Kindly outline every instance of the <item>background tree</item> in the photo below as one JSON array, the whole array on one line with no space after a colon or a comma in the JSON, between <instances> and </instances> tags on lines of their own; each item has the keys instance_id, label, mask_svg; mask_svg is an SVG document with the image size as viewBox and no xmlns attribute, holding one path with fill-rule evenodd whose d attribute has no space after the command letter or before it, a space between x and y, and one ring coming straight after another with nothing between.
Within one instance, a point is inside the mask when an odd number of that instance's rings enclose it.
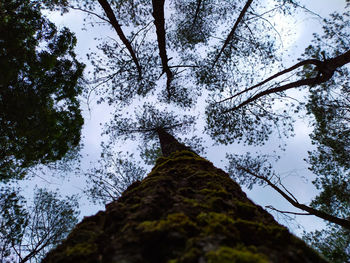
<instances>
[{"instance_id":1,"label":"background tree","mask_svg":"<svg viewBox=\"0 0 350 263\"><path fill-rule=\"evenodd\" d=\"M49 21L42 15L40 2L10 0L0 3L0 33L1 37L0 46L0 65L1 69L0 78L0 180L5 181L12 178L23 178L26 172L26 168L39 164L46 164L63 158L67 152L72 152L79 147L81 128L83 124L83 119L80 112L78 96L82 90L79 80L81 79L84 65L77 60L73 49L76 43L76 37L66 28L58 31L54 24Z\"/></svg>"},{"instance_id":2,"label":"background tree","mask_svg":"<svg viewBox=\"0 0 350 263\"><path fill-rule=\"evenodd\" d=\"M78 202L76 196L62 198L57 193L48 191L44 189L36 189L34 196L33 202L30 206L25 206L25 199L17 191L6 189L2 192L1 205L1 214L0 221L2 225L1 230L0 242L2 246L1 257L1 262L40 262L43 256L65 238L78 221Z\"/></svg>"},{"instance_id":3,"label":"background tree","mask_svg":"<svg viewBox=\"0 0 350 263\"><path fill-rule=\"evenodd\" d=\"M117 153L105 149L102 154L97 167L96 165L88 171L85 175L87 179L87 187L84 191L95 204L98 203L105 205L111 202L116 201L127 188L131 184L144 178L146 170L141 167L139 162L136 162L133 154L128 154L124 157L121 152Z\"/></svg>"},{"instance_id":4,"label":"background tree","mask_svg":"<svg viewBox=\"0 0 350 263\"><path fill-rule=\"evenodd\" d=\"M350 145L349 139L350 131L350 96L348 75L349 71L349 67L342 67L335 72L335 77L327 83L311 89L309 100L306 106L309 114L314 117L313 126L314 130L311 136L312 141L316 147L316 150L309 152L309 157L307 161L310 165L310 170L317 176L313 183L320 192L311 203L311 206L331 214L344 218L350 219L350 179L349 153ZM314 57L318 58L322 57L327 58L337 55L347 50L350 44L349 39L350 35L349 26L350 24L349 3L347 11L342 14L338 13L332 14L330 18L325 20L324 35L315 35L313 45L310 45L305 52L306 55L314 54ZM350 248L349 231L334 224L328 224L327 229L311 233L304 235L306 240L324 254L333 262L345 262L350 260ZM307 68L305 74L309 73Z\"/></svg>"},{"instance_id":5,"label":"background tree","mask_svg":"<svg viewBox=\"0 0 350 263\"><path fill-rule=\"evenodd\" d=\"M349 254L350 256L350 239L349 241L350 234L349 230L343 228L337 225L333 224L328 224L327 228L320 231L315 231L308 233L304 233L304 240L328 258L332 262L337 263L348 262L350 259Z\"/></svg>"},{"instance_id":6,"label":"background tree","mask_svg":"<svg viewBox=\"0 0 350 263\"><path fill-rule=\"evenodd\" d=\"M279 94L291 88L303 86L309 86L309 100L294 107L295 111L300 112L304 109L311 118L310 120L314 130L311 136L312 142L317 148L309 153L308 163L310 164L310 170L317 176L313 183L320 192L310 204L309 208L319 211L344 221L346 225L350 224L349 167L349 142L348 137L350 129L349 122L349 84L348 80L349 70L346 64L350 62L349 39L349 8L343 14L337 13L331 14L330 18L324 20L323 35L314 34L314 41L305 51L303 55L304 59L294 66L272 76L264 81L211 106L213 107L229 101L237 104L222 108L221 113L226 114L251 110L256 108L266 110L265 103L284 97L288 99L287 94ZM349 255L349 240L342 235L348 232L348 227L341 224L335 226L334 223L328 223L328 229L311 233L305 235L305 239L327 256L331 261L345 262ZM238 156L230 155L230 166L235 168L231 174L242 183L250 187L257 182L272 185L277 188L282 180L275 174L271 173L272 166L267 167L265 163L264 171L254 172L264 166L263 162L256 160L250 163L244 158L239 160ZM302 70L297 73L302 79L285 83L276 82L263 90L256 91L256 89L262 87L274 79L298 69ZM219 122L214 118L208 122L213 135L231 124L224 123L218 118ZM276 118L271 118L275 124L287 115L285 109L283 114L273 113ZM292 199L298 203L294 196L283 189L279 189ZM331 239L335 242L335 246L325 246ZM245 99L240 98L254 91L256 93ZM266 116L262 113L257 120L265 120ZM302 209L298 204L294 206L309 213L308 209ZM221 137L230 136L221 132Z\"/></svg>"}]
</instances>

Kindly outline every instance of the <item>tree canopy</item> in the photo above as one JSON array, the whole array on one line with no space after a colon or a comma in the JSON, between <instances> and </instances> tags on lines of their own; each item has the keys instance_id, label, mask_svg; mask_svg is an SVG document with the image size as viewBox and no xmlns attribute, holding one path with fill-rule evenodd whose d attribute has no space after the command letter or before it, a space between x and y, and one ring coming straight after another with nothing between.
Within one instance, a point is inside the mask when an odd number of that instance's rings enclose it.
<instances>
[{"instance_id":1,"label":"tree canopy","mask_svg":"<svg viewBox=\"0 0 350 263\"><path fill-rule=\"evenodd\" d=\"M79 146L81 129L83 123L78 96L82 92L82 87L79 83L84 67L77 59L73 49L76 43L76 39L73 33L67 28L57 29L55 25L45 18L42 14L40 3L29 1L10 0L0 4L0 65L1 69L0 76L0 180L7 180L13 178L22 178L25 174L27 168L39 164L46 164L63 158L67 152L71 152Z\"/></svg>"}]
</instances>

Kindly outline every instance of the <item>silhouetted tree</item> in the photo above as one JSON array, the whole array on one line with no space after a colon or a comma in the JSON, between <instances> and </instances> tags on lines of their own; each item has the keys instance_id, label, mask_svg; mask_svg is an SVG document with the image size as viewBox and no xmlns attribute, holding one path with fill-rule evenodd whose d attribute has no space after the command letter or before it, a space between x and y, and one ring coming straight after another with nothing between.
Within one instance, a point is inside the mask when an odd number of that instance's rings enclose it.
<instances>
[{"instance_id":1,"label":"silhouetted tree","mask_svg":"<svg viewBox=\"0 0 350 263\"><path fill-rule=\"evenodd\" d=\"M0 3L0 66L1 70L0 75L0 180L4 181L14 178L23 178L28 167L32 167L38 164L46 164L63 158L68 152L72 152L79 147L81 129L83 122L77 96L82 92L82 86L78 84L85 66L77 60L73 49L76 43L76 38L66 27L59 31L56 27L42 15L40 2L9 0Z\"/></svg>"}]
</instances>

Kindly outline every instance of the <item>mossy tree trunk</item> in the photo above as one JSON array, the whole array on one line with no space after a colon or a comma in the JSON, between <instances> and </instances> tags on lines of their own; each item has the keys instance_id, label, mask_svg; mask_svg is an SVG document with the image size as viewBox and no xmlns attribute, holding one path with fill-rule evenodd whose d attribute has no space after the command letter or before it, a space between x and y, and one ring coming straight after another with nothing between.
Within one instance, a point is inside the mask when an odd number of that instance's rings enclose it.
<instances>
[{"instance_id":1,"label":"mossy tree trunk","mask_svg":"<svg viewBox=\"0 0 350 263\"><path fill-rule=\"evenodd\" d=\"M159 135L165 157L159 158L151 172L143 181L132 184L117 201L107 205L105 211L84 219L72 232L64 242L48 254L43 263L53 262L74 263L84 262L129 263L190 263L195 262L202 263L247 262L251 263L284 262L327 262L303 242L291 234L287 229L276 222L271 215L248 199L237 183L230 179L227 173L215 167L208 161L189 150L163 129ZM163 145L170 142L173 146Z\"/></svg>"}]
</instances>

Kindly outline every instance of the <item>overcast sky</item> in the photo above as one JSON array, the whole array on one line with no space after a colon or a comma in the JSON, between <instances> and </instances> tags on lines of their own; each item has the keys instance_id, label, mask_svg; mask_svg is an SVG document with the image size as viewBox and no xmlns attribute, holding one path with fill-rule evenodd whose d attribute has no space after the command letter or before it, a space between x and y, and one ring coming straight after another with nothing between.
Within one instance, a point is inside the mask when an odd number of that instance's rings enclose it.
<instances>
[{"instance_id":1,"label":"overcast sky","mask_svg":"<svg viewBox=\"0 0 350 263\"><path fill-rule=\"evenodd\" d=\"M313 176L307 171L307 165L303 160L311 146L308 135L311 130L306 121L299 120L295 127L296 136L287 140L288 147L281 160L276 167L284 179L284 183L293 194L302 202L308 203L316 193L311 181ZM89 166L89 162L97 160L100 154L101 130L100 123L108 122L110 109L103 105L95 105L94 97L91 97L90 111L87 110L87 106L83 104L85 123L83 131L83 141L85 146L83 151L84 157L82 164L85 169ZM321 29L318 21L310 15L308 18L304 17L295 23L291 20L279 19L279 27L286 35L291 33L290 37L285 36L283 46L290 56L286 56L284 62L286 66L291 66L298 56L309 43L312 38L311 34L316 28ZM81 60L86 61L86 55L90 49L94 49L98 42L94 38L114 34L108 28L98 27L88 27L87 31L81 30L85 14L77 10L62 17L58 14L50 14L50 18L60 27L67 26L76 33L78 40L76 52ZM50 183L40 179L33 180L27 184L27 191L35 185L46 186L53 189L58 188L65 194L80 193L84 186L84 179L73 176L68 176L64 179L57 177L45 177ZM267 187L254 187L252 191L242 188L255 203L263 206L270 205L282 210L296 211L274 191ZM207 158L220 168L225 168L225 153L242 153L256 149L242 146L219 147L210 145L211 140L205 137L208 142ZM302 0L306 7L323 17L336 10L343 10L345 6L345 0ZM322 220L309 216L297 217L297 222L291 226L292 230L300 233L296 226L298 222L307 230L312 230L323 226ZM82 216L94 214L103 207L94 206L83 198L82 205ZM265 149L269 151L275 147L278 143L271 142ZM285 220L279 222L286 224Z\"/></svg>"}]
</instances>

